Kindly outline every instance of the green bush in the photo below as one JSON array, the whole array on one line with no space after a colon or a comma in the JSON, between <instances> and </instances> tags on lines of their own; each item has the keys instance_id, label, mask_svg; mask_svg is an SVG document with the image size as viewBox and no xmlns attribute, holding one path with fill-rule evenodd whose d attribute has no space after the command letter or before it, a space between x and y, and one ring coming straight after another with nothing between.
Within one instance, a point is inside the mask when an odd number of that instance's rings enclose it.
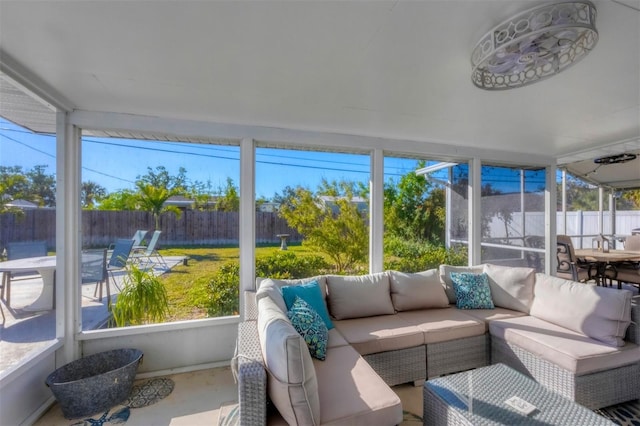
<instances>
[{"instance_id":1,"label":"green bush","mask_svg":"<svg viewBox=\"0 0 640 426\"><path fill-rule=\"evenodd\" d=\"M207 308L208 315L212 317L235 315L239 314L239 262L233 261L222 265L210 281L208 285L209 297Z\"/></svg>"},{"instance_id":2,"label":"green bush","mask_svg":"<svg viewBox=\"0 0 640 426\"><path fill-rule=\"evenodd\" d=\"M256 276L268 277L281 279L300 278L321 274L330 266L322 257L313 255L309 256L297 256L292 252L277 252L269 256L256 260ZM209 297L207 307L208 316L214 317L239 314L239 264L236 260L225 264L221 267L208 284Z\"/></svg>"},{"instance_id":3,"label":"green bush","mask_svg":"<svg viewBox=\"0 0 640 426\"><path fill-rule=\"evenodd\" d=\"M121 292L118 295L115 303L112 308L112 315L113 321L117 327L122 327L130 325L139 325L149 323L164 322L169 312L167 292L162 282L150 272L133 265L128 267L127 274L124 278Z\"/></svg>"},{"instance_id":4,"label":"green bush","mask_svg":"<svg viewBox=\"0 0 640 426\"><path fill-rule=\"evenodd\" d=\"M385 255L384 268L388 270L392 269L407 272L416 272L430 269L437 268L442 264L455 265L466 265L468 256L466 247L447 249L442 246L435 246L429 243L417 241L404 240L396 237L385 238Z\"/></svg>"},{"instance_id":5,"label":"green bush","mask_svg":"<svg viewBox=\"0 0 640 426\"><path fill-rule=\"evenodd\" d=\"M321 256L313 255L298 256L293 252L285 251L281 251L260 259L256 259L256 277L266 277L282 279L289 279L309 277L320 274L331 267Z\"/></svg>"}]
</instances>

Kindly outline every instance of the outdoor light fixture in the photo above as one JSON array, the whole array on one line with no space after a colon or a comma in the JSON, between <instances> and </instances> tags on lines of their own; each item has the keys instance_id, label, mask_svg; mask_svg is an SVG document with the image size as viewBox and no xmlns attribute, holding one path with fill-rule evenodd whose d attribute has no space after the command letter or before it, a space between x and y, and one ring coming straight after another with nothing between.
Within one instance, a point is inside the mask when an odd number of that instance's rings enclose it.
<instances>
[{"instance_id":1,"label":"outdoor light fixture","mask_svg":"<svg viewBox=\"0 0 640 426\"><path fill-rule=\"evenodd\" d=\"M598 33L595 26L596 7L590 1L569 1L558 3L541 5L518 14L496 26L482 37L474 49L471 56L473 84L480 88L488 90L502 90L524 86L557 74L583 58L593 49L598 40Z\"/></svg>"}]
</instances>

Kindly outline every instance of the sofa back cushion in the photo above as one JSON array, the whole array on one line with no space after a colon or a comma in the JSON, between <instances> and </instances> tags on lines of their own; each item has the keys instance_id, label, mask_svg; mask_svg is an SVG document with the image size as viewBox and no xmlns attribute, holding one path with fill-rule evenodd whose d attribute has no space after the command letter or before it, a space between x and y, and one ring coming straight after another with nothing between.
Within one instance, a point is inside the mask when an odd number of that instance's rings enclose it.
<instances>
[{"instance_id":1,"label":"sofa back cushion","mask_svg":"<svg viewBox=\"0 0 640 426\"><path fill-rule=\"evenodd\" d=\"M256 294L256 301L266 296L271 297L278 305L283 312L287 312L287 307L284 299L282 295L282 287L287 286L295 286L310 283L314 281L318 282L323 299L326 299L326 280L324 276L319 276L300 279L277 279L258 277L256 279L256 285L257 289Z\"/></svg>"},{"instance_id":2,"label":"sofa back cushion","mask_svg":"<svg viewBox=\"0 0 640 426\"><path fill-rule=\"evenodd\" d=\"M385 272L360 276L345 276L331 275L327 276L327 303L331 314L338 320L389 314L395 313L390 294L389 274Z\"/></svg>"},{"instance_id":3,"label":"sofa back cushion","mask_svg":"<svg viewBox=\"0 0 640 426\"><path fill-rule=\"evenodd\" d=\"M483 272L484 266L482 265L470 266L460 266L440 265L439 272L441 284L444 288L446 294L448 298L450 304L456 304L456 295L454 287L450 275L451 272L468 272L476 274L479 274Z\"/></svg>"},{"instance_id":4,"label":"sofa back cushion","mask_svg":"<svg viewBox=\"0 0 640 426\"><path fill-rule=\"evenodd\" d=\"M294 303L296 298L299 297L311 306L321 317L327 329L332 329L334 326L330 318L326 305L324 296L321 292L318 282L315 280L308 283L297 285L288 285L281 287L282 294L288 311L290 310Z\"/></svg>"},{"instance_id":5,"label":"sofa back cushion","mask_svg":"<svg viewBox=\"0 0 640 426\"><path fill-rule=\"evenodd\" d=\"M426 271L415 273L407 273L395 271L389 271L392 304L396 311L405 311L429 308L443 308L449 306L449 301L439 278L439 273L437 269L432 269Z\"/></svg>"},{"instance_id":6,"label":"sofa back cushion","mask_svg":"<svg viewBox=\"0 0 640 426\"><path fill-rule=\"evenodd\" d=\"M262 353L268 376L268 395L284 419L290 424L318 425L320 421L320 404L317 378L310 353L305 341L294 328L286 315L270 297L264 297L258 300L258 331Z\"/></svg>"},{"instance_id":7,"label":"sofa back cushion","mask_svg":"<svg viewBox=\"0 0 640 426\"><path fill-rule=\"evenodd\" d=\"M624 337L631 320L631 292L627 290L621 290L580 283L539 273L535 277L534 299L531 306L530 315L580 333L612 346L624 346Z\"/></svg>"},{"instance_id":8,"label":"sofa back cushion","mask_svg":"<svg viewBox=\"0 0 640 426\"><path fill-rule=\"evenodd\" d=\"M520 312L529 313L533 300L536 269L523 267L512 267L488 264L485 264L483 270L487 275L494 305L500 307L518 311Z\"/></svg>"}]
</instances>

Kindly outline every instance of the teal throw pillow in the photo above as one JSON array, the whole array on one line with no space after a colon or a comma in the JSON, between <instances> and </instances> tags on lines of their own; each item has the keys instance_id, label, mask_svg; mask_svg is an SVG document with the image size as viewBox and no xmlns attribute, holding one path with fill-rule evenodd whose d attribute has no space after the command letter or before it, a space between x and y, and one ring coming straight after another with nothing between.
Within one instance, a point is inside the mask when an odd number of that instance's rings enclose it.
<instances>
[{"instance_id":1,"label":"teal throw pillow","mask_svg":"<svg viewBox=\"0 0 640 426\"><path fill-rule=\"evenodd\" d=\"M335 327L334 326L331 320L318 282L315 280L305 284L294 286L283 286L281 290L287 309L290 310L294 302L296 297L299 297L309 304L321 317L329 330Z\"/></svg>"},{"instance_id":2,"label":"teal throw pillow","mask_svg":"<svg viewBox=\"0 0 640 426\"><path fill-rule=\"evenodd\" d=\"M488 277L486 273L476 274L464 272L460 273L452 272L450 275L456 295L456 306L460 309L494 309L494 306L491 295Z\"/></svg>"},{"instance_id":3,"label":"teal throw pillow","mask_svg":"<svg viewBox=\"0 0 640 426\"><path fill-rule=\"evenodd\" d=\"M328 337L328 330L324 322L318 313L300 297L296 297L291 309L286 313L296 331L303 337L309 349L311 356L324 361L326 356Z\"/></svg>"}]
</instances>

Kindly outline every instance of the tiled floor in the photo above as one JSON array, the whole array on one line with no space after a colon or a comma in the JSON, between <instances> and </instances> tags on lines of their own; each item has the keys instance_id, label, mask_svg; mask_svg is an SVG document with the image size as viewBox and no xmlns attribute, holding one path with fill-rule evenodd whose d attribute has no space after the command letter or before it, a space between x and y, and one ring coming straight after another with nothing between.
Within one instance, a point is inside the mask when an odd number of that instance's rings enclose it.
<instances>
[{"instance_id":1,"label":"tiled floor","mask_svg":"<svg viewBox=\"0 0 640 426\"><path fill-rule=\"evenodd\" d=\"M130 416L125 425L130 426L150 426L154 425L171 426L198 426L203 425L214 426L218 425L221 408L237 403L237 389L229 367L224 367L168 376L175 382L175 388L169 396L152 405L145 407L130 410ZM393 388L400 397L405 410L422 416L422 388L408 384L397 386ZM54 404L33 426L68 426L77 423L82 419L71 420L65 419L58 404ZM136 382L143 383L144 379ZM405 422L408 426L412 422Z\"/></svg>"},{"instance_id":2,"label":"tiled floor","mask_svg":"<svg viewBox=\"0 0 640 426\"><path fill-rule=\"evenodd\" d=\"M237 389L229 367L225 367L167 376L174 381L175 387L170 395L156 403L145 407L130 410L130 416L125 425L129 426L142 426L161 425L182 426L217 425L221 406L233 403L237 400ZM67 426L78 422L82 419L72 420L65 419L57 403L36 422L34 426ZM144 379L136 382L139 383L145 381Z\"/></svg>"}]
</instances>

